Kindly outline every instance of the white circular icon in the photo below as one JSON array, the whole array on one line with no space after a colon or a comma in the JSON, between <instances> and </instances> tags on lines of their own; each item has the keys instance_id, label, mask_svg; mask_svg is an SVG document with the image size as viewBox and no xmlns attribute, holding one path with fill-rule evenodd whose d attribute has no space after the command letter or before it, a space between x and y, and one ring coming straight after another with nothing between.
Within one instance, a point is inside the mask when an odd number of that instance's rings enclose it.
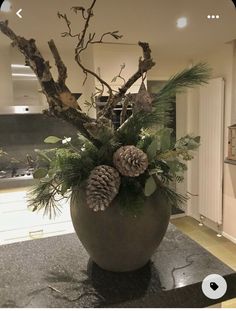
<instances>
[{"instance_id":1,"label":"white circular icon","mask_svg":"<svg viewBox=\"0 0 236 311\"><path fill-rule=\"evenodd\" d=\"M218 299L224 296L227 290L227 284L225 280L221 275L216 274L213 274L209 275L203 280L202 285L202 290L205 296L211 299Z\"/></svg>"}]
</instances>

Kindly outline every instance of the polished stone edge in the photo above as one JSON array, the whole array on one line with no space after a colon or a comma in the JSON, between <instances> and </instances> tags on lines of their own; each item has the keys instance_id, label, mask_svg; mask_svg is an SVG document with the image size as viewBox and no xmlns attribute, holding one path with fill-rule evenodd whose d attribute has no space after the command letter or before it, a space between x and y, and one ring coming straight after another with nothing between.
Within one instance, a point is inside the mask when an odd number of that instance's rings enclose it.
<instances>
[{"instance_id":1,"label":"polished stone edge","mask_svg":"<svg viewBox=\"0 0 236 311\"><path fill-rule=\"evenodd\" d=\"M222 298L214 300L207 298L203 293L201 289L201 282L184 287L174 289L175 293L173 296L173 290L159 292L157 296L156 294L146 296L139 299L127 301L120 303L106 306L106 307L119 308L139 308L143 307L150 308L202 308L206 307L226 301L232 299L236 297L236 273L225 276L224 277L227 283L228 288L226 294ZM165 302L163 305L163 301Z\"/></svg>"}]
</instances>

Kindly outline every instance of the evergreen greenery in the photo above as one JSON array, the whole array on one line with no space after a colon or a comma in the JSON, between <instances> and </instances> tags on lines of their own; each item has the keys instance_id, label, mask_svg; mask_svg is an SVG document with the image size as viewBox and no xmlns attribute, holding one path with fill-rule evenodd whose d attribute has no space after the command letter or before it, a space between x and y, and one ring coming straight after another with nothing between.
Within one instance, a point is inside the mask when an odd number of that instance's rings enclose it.
<instances>
[{"instance_id":1,"label":"evergreen greenery","mask_svg":"<svg viewBox=\"0 0 236 311\"><path fill-rule=\"evenodd\" d=\"M139 112L134 115L126 121L122 127L118 131L118 137L122 144L132 144L136 145L139 139L139 136L142 129L146 129L156 125L167 127L173 121L172 118L173 103L175 103L176 98L176 94L183 92L187 88L192 87L203 84L207 82L210 76L210 70L208 66L204 63L200 63L189 69L186 69L170 78L166 84L155 96L153 100L153 107L152 112L148 113Z\"/></svg>"},{"instance_id":2,"label":"evergreen greenery","mask_svg":"<svg viewBox=\"0 0 236 311\"><path fill-rule=\"evenodd\" d=\"M176 94L183 91L188 87L192 87L208 82L210 71L206 64L200 63L173 76L161 90L154 96L152 113L141 111L134 114L115 131L111 128L97 133L97 140L101 143L100 147L96 146L81 135L72 141L68 138L55 137L51 136L45 139L45 143L52 144L58 144L56 148L37 151L41 166L35 171L34 176L39 181L31 192L30 204L34 210L44 209L45 213L51 216L57 211L59 197L65 197L76 186L80 186L85 183L91 171L98 165L108 165L113 166L113 154L122 145L133 145L144 151L148 157L149 165L144 174L134 178L122 176L120 188L117 198L123 211L135 213L140 212L146 197L151 195L157 190L171 206L178 206L186 201L186 197L177 193L171 186L172 181L182 182L187 168L186 161L193 159L193 151L197 149L200 143L200 137L188 135L177 140L173 138L172 131L168 126L171 121L171 111Z\"/></svg>"}]
</instances>

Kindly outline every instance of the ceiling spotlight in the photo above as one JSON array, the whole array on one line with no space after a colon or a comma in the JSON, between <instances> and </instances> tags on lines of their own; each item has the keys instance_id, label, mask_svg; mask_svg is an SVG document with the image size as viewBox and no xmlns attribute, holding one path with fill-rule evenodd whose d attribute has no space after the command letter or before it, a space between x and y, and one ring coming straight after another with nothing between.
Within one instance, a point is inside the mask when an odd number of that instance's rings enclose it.
<instances>
[{"instance_id":1,"label":"ceiling spotlight","mask_svg":"<svg viewBox=\"0 0 236 311\"><path fill-rule=\"evenodd\" d=\"M214 15L207 15L207 18L210 19L219 19L220 17L220 16L218 13L217 15L213 14Z\"/></svg>"},{"instance_id":2,"label":"ceiling spotlight","mask_svg":"<svg viewBox=\"0 0 236 311\"><path fill-rule=\"evenodd\" d=\"M187 26L187 18L186 17L182 17L178 19L177 22L177 27L179 28L183 28Z\"/></svg>"},{"instance_id":3,"label":"ceiling spotlight","mask_svg":"<svg viewBox=\"0 0 236 311\"><path fill-rule=\"evenodd\" d=\"M9 0L5 0L2 4L0 10L0 11L5 12L10 12L12 7L11 2Z\"/></svg>"}]
</instances>

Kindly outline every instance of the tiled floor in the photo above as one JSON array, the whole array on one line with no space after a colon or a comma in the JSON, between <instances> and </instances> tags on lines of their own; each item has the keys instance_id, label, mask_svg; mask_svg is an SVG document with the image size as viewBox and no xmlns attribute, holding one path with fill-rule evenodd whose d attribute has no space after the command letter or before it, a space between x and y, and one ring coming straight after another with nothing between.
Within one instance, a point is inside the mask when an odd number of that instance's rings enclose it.
<instances>
[{"instance_id":1,"label":"tiled floor","mask_svg":"<svg viewBox=\"0 0 236 311\"><path fill-rule=\"evenodd\" d=\"M226 264L235 270L236 270L236 245L223 237L220 238L216 236L216 232L204 226L200 227L195 219L187 216L175 219L172 219L171 222L180 230L198 243ZM222 303L222 307L227 308L236 308L236 299L235 299Z\"/></svg>"}]
</instances>

